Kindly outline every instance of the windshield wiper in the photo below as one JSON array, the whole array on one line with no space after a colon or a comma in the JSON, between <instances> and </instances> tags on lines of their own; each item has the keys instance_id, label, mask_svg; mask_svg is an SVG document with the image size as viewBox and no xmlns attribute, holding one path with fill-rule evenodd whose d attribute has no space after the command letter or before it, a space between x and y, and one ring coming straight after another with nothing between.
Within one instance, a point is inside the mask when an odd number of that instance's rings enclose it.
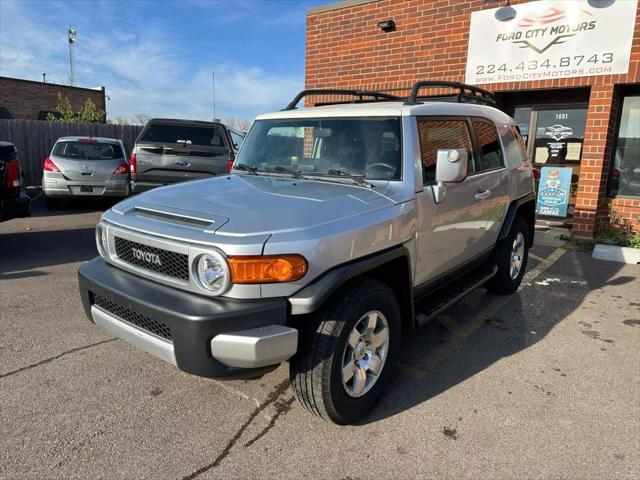
<instances>
[{"instance_id":1,"label":"windshield wiper","mask_svg":"<svg viewBox=\"0 0 640 480\"><path fill-rule=\"evenodd\" d=\"M258 175L257 171L257 167L248 165L243 163L239 163L239 164L233 166L233 169L242 170L246 171L250 174L253 175Z\"/></svg>"},{"instance_id":2,"label":"windshield wiper","mask_svg":"<svg viewBox=\"0 0 640 480\"><path fill-rule=\"evenodd\" d=\"M267 172L284 173L288 174L298 179L303 179L305 178L299 171L290 169L286 167L284 167L280 165L277 165L270 169L266 169L266 167L263 171Z\"/></svg>"},{"instance_id":3,"label":"windshield wiper","mask_svg":"<svg viewBox=\"0 0 640 480\"><path fill-rule=\"evenodd\" d=\"M331 176L342 176L348 178L356 183L361 186L369 188L373 188L375 186L364 179L364 175L355 175L350 173L343 170L335 169L329 169L326 173L326 175Z\"/></svg>"}]
</instances>

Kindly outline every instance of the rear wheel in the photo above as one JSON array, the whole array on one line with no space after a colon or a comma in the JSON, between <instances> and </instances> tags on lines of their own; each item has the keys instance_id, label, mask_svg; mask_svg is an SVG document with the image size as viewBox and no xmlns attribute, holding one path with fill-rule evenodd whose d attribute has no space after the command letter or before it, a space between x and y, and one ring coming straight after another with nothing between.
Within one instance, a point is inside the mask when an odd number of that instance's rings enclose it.
<instances>
[{"instance_id":1,"label":"rear wheel","mask_svg":"<svg viewBox=\"0 0 640 480\"><path fill-rule=\"evenodd\" d=\"M293 387L300 402L310 411L326 420L341 424L353 423L369 411L381 396L390 381L400 344L401 330L400 310L394 293L388 286L379 281L367 278L358 281L345 290L321 312L314 325L303 333L301 351L290 361L290 374Z\"/></svg>"},{"instance_id":2,"label":"rear wheel","mask_svg":"<svg viewBox=\"0 0 640 480\"><path fill-rule=\"evenodd\" d=\"M516 291L520 285L526 269L528 257L529 239L529 234L528 225L522 217L519 216L515 218L510 230L508 236L497 245L496 258L497 274L486 284L486 288L491 292L503 294L510 294Z\"/></svg>"}]
</instances>

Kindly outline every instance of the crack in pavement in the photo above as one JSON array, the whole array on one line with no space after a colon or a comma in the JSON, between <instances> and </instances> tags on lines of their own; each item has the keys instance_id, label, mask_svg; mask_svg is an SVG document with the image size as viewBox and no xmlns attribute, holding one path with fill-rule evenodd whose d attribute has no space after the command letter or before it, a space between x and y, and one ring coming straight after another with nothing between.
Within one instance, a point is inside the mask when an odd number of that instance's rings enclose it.
<instances>
[{"instance_id":1,"label":"crack in pavement","mask_svg":"<svg viewBox=\"0 0 640 480\"><path fill-rule=\"evenodd\" d=\"M11 376L20 372L34 368L43 365L47 364L64 356L107 343L117 340L117 338L112 338L84 346L74 348L61 353L55 356L47 358L36 363L5 373L0 375L0 379Z\"/></svg>"},{"instance_id":2,"label":"crack in pavement","mask_svg":"<svg viewBox=\"0 0 640 480\"><path fill-rule=\"evenodd\" d=\"M292 407L293 402L295 401L295 397L290 397L287 401L281 400L275 402L274 407L276 408L276 412L270 420L267 426L257 435L246 443L245 442L244 447L249 447L257 441L264 436L274 427L277 420L280 416L284 415L290 411Z\"/></svg>"},{"instance_id":3,"label":"crack in pavement","mask_svg":"<svg viewBox=\"0 0 640 480\"><path fill-rule=\"evenodd\" d=\"M290 383L287 379L276 385L263 402L255 408L248 418L240 427L229 441L223 450L214 461L202 467L190 474L182 478L182 480L191 480L208 471L218 466L228 456L232 449L244 432L258 415L271 404L276 402L281 395L286 391ZM274 417L280 416L277 412Z\"/></svg>"}]
</instances>

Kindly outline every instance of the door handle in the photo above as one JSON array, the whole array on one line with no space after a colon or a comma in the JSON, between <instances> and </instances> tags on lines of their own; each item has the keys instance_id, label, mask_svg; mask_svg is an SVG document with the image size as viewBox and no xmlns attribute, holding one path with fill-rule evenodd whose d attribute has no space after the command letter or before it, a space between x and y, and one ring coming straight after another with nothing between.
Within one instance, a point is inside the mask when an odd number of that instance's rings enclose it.
<instances>
[{"instance_id":1,"label":"door handle","mask_svg":"<svg viewBox=\"0 0 640 480\"><path fill-rule=\"evenodd\" d=\"M184 160L178 160L174 162L176 163L174 164L181 166L188 166L190 165L189 162L188 162Z\"/></svg>"},{"instance_id":2,"label":"door handle","mask_svg":"<svg viewBox=\"0 0 640 480\"><path fill-rule=\"evenodd\" d=\"M483 200L487 198L491 195L491 191L489 190L485 190L483 191L479 191L475 193L474 197L475 201L479 201Z\"/></svg>"}]
</instances>

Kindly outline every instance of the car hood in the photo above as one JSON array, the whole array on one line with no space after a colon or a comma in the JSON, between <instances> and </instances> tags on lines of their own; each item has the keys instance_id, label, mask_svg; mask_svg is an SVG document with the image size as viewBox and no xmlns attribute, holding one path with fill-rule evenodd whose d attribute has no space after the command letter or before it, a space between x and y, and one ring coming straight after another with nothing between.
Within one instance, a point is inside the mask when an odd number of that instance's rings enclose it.
<instances>
[{"instance_id":1,"label":"car hood","mask_svg":"<svg viewBox=\"0 0 640 480\"><path fill-rule=\"evenodd\" d=\"M159 210L183 211L187 214L214 216L225 220L218 223L220 227L215 231L216 235L249 235L270 234L303 230L394 205L394 201L384 194L385 187L367 188L340 182L296 179L272 176L229 175L189 182L158 188L137 196L121 204L123 209L141 204Z\"/></svg>"}]
</instances>

